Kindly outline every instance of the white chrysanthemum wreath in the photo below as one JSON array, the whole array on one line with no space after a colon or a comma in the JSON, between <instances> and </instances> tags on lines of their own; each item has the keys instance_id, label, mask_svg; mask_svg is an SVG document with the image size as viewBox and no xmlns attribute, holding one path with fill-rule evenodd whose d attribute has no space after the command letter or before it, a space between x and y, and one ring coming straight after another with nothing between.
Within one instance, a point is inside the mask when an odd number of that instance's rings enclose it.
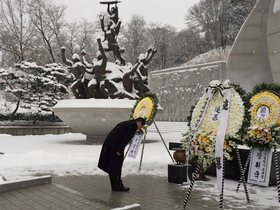
<instances>
[{"instance_id":1,"label":"white chrysanthemum wreath","mask_svg":"<svg viewBox=\"0 0 280 210\"><path fill-rule=\"evenodd\" d=\"M220 114L225 104L223 94L225 89L230 89L230 96L226 130L223 148L223 155L230 161L232 158L229 153L233 149L237 147L237 140L240 140L241 130L245 130L246 123L244 119L248 114L248 103L245 95L245 91L240 87L235 85L229 85L227 80L223 85L220 81L215 80L210 82L208 91L202 96L192 111L190 122L191 131L185 134L183 139L180 141L183 143L183 147L189 147L189 160L195 159L203 168L205 170L211 166L215 161L215 147L217 131L220 120Z\"/></svg>"},{"instance_id":2,"label":"white chrysanthemum wreath","mask_svg":"<svg viewBox=\"0 0 280 210\"><path fill-rule=\"evenodd\" d=\"M228 125L226 131L226 135L234 137L238 132L242 125L241 121L242 122L244 118L245 112L244 105L241 96L233 89L231 89L230 98L230 107L228 119ZM208 131L217 129L219 122L219 112L221 111L223 103L223 96L222 98L220 94L216 94L212 96L212 97L205 112L204 116L198 129L199 130L204 130ZM195 107L193 111L192 117L191 126L194 126L195 122L199 115L204 103L206 96L207 98L207 93L206 92L200 99Z\"/></svg>"}]
</instances>

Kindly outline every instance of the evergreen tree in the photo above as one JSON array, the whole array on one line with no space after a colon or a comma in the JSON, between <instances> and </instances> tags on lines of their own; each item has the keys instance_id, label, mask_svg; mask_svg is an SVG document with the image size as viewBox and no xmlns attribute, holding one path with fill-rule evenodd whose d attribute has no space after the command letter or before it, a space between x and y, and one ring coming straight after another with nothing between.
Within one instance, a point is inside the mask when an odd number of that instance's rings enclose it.
<instances>
[{"instance_id":1,"label":"evergreen tree","mask_svg":"<svg viewBox=\"0 0 280 210\"><path fill-rule=\"evenodd\" d=\"M11 115L11 121L14 121L14 117L19 108L22 97L28 92L24 89L26 89L28 81L25 77L26 76L17 74L13 71L6 70L4 69L0 69L0 78L1 78L5 81L4 85L7 92L11 93L15 96L12 101L16 103L16 107L13 111Z\"/></svg>"},{"instance_id":2,"label":"evergreen tree","mask_svg":"<svg viewBox=\"0 0 280 210\"><path fill-rule=\"evenodd\" d=\"M0 69L0 78L6 81L6 85L5 90L15 95L17 105L12 115L12 120L20 105L23 109L24 108L35 110L36 114L33 121L34 125L38 118L39 114L43 112L48 113L53 113L52 108L58 101L66 97L69 92L67 87L72 82L74 78L72 74L66 68L59 64L51 64L44 66L46 67L39 66L34 63L24 62L24 61L19 64L16 64L16 68L18 69L21 74L12 71Z\"/></svg>"}]
</instances>

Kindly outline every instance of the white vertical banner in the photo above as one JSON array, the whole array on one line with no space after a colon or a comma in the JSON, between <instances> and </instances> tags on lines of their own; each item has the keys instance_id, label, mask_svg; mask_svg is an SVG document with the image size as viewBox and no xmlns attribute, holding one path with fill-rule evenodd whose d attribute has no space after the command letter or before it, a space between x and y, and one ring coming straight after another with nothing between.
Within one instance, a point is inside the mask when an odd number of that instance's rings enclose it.
<instances>
[{"instance_id":1,"label":"white vertical banner","mask_svg":"<svg viewBox=\"0 0 280 210\"><path fill-rule=\"evenodd\" d=\"M135 159L139 150L141 143L142 140L144 136L144 134L135 134L135 135L132 140L132 142L129 149L127 156L131 158L134 158Z\"/></svg>"},{"instance_id":2,"label":"white vertical banner","mask_svg":"<svg viewBox=\"0 0 280 210\"><path fill-rule=\"evenodd\" d=\"M217 131L215 148L216 166L217 186L220 194L222 191L223 168L223 150L224 140L226 133L228 117L230 100L230 89L228 89L223 91L223 101L222 110L220 116L220 120L219 125Z\"/></svg>"}]
</instances>

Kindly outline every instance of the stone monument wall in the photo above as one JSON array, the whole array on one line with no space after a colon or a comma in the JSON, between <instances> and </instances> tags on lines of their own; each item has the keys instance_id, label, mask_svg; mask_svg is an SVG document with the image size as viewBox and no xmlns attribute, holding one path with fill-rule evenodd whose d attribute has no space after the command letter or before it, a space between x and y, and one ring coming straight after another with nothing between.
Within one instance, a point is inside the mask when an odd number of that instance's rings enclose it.
<instances>
[{"instance_id":1,"label":"stone monument wall","mask_svg":"<svg viewBox=\"0 0 280 210\"><path fill-rule=\"evenodd\" d=\"M149 87L153 93L157 94L159 101L160 106L164 109L162 113L158 113L155 120L164 121L173 121L182 122L186 121L188 115L190 110L191 106L195 105L198 100L205 92L205 88L207 88L210 81L215 80L219 80L223 81L228 79L228 73L226 69L226 62L222 61L220 62L216 62L197 65L192 66L188 66L173 68L150 72L149 77Z\"/></svg>"}]
</instances>

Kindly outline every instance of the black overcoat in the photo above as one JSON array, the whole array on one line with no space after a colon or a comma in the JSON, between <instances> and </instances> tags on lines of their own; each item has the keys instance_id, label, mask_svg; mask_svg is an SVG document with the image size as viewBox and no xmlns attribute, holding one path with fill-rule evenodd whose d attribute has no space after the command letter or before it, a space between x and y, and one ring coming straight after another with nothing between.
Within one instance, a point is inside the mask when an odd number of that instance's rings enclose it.
<instances>
[{"instance_id":1,"label":"black overcoat","mask_svg":"<svg viewBox=\"0 0 280 210\"><path fill-rule=\"evenodd\" d=\"M106 138L104 142L102 147L98 164L98 167L104 171L108 173L108 171L115 170L121 170L119 169L122 165L124 152L124 150L126 146L133 137L135 134L137 130L137 124L135 120L129 120L120 123L115 126L110 132ZM121 153L121 155L119 158L116 154L117 151Z\"/></svg>"}]
</instances>

